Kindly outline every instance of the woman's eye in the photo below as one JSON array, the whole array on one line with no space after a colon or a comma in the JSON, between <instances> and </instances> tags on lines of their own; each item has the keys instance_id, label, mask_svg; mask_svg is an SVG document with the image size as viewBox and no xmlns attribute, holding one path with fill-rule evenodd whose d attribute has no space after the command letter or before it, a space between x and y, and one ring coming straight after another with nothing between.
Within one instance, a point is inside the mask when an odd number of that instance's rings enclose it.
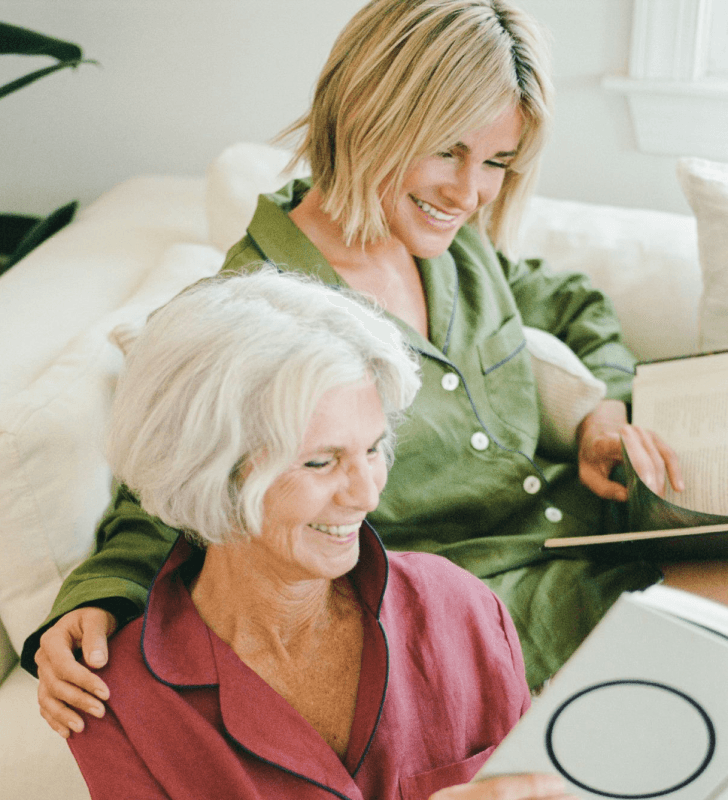
<instances>
[{"instance_id":1,"label":"woman's eye","mask_svg":"<svg viewBox=\"0 0 728 800\"><path fill-rule=\"evenodd\" d=\"M322 460L320 461L316 460L312 460L305 463L304 466L311 469L322 469L328 466L332 463L331 460Z\"/></svg>"},{"instance_id":2,"label":"woman's eye","mask_svg":"<svg viewBox=\"0 0 728 800\"><path fill-rule=\"evenodd\" d=\"M489 160L484 163L488 166L500 169L507 170L510 166L510 164L493 160Z\"/></svg>"},{"instance_id":3,"label":"woman's eye","mask_svg":"<svg viewBox=\"0 0 728 800\"><path fill-rule=\"evenodd\" d=\"M443 151L443 152L436 153L438 157L448 159L454 158L454 153L451 151Z\"/></svg>"}]
</instances>

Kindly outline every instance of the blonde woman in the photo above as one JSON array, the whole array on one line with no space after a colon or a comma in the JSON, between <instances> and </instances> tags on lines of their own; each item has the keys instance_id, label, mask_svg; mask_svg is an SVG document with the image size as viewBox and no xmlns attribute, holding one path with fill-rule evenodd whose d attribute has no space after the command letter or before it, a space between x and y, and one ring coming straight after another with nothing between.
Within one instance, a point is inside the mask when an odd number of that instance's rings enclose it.
<instances>
[{"instance_id":1,"label":"blonde woman","mask_svg":"<svg viewBox=\"0 0 728 800\"><path fill-rule=\"evenodd\" d=\"M228 254L225 268L244 272L266 261L311 274L334 286L347 286L379 301L422 359L423 386L403 427L386 488L370 517L388 548L436 552L470 571L498 593L508 607L521 638L529 684L536 687L557 670L622 591L646 587L663 577L658 564L632 563L602 567L584 561L546 560L540 549L545 537L591 534L612 527L627 490L609 477L621 458L621 436L646 483L659 492L667 478L680 489L680 472L673 451L652 434L628 425L627 411L634 360L622 343L619 325L609 301L578 274L552 274L540 260L516 260L516 239L523 208L533 188L551 115L552 93L543 34L533 20L503 0L371 0L340 34L319 81L310 112L288 131L302 137L297 157L311 163L311 179L292 182L273 195L262 196L246 235ZM106 663L106 636L142 611L148 586L177 534L121 492L100 527L100 551L69 577L45 625L27 641L22 661L29 671L38 666L41 713L64 736L84 726L74 707L102 716L108 687L88 669ZM571 462L540 450L538 400L522 325L548 330L563 340L608 387L608 399L581 422L576 455ZM71 657L74 646L83 650L85 666Z\"/></svg>"}]
</instances>

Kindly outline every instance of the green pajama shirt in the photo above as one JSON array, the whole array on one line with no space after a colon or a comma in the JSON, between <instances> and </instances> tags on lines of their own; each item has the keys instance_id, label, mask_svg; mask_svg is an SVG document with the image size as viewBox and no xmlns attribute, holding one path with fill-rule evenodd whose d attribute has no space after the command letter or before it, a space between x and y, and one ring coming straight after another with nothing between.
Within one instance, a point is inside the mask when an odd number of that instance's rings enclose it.
<instances>
[{"instance_id":1,"label":"green pajama shirt","mask_svg":"<svg viewBox=\"0 0 728 800\"><path fill-rule=\"evenodd\" d=\"M527 325L549 331L564 341L608 388L607 397L629 401L634 359L622 343L620 329L611 303L580 274L551 272L540 259L511 262L500 255L470 227L464 226L443 256L418 262L427 301L430 335L428 340L395 318L421 359L423 386L398 431L394 462L378 509L367 517L389 549L427 551L445 556L485 581L505 601L518 629L531 687L539 685L562 665L622 591L644 588L661 578L656 566L639 562L598 567L588 561L547 558L540 547L546 537L592 534L605 530L608 506L579 483L575 461L564 463L539 450L539 414L536 389L522 326ZM127 617L142 610L148 586L177 533L144 513L123 487L99 527L99 551L69 576L43 629L68 610L106 598L126 598ZM323 256L287 216L311 184L298 179L272 195L261 196L246 236L229 251L223 270L246 271L269 261L280 268L315 275L328 284L345 285ZM29 669L39 633L27 641L22 663Z\"/></svg>"}]
</instances>

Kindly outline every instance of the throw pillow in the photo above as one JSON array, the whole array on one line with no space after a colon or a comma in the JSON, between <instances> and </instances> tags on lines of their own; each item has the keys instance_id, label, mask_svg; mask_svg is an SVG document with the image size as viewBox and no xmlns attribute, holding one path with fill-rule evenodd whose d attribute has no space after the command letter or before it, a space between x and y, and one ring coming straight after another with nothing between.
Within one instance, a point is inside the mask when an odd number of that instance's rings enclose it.
<instances>
[{"instance_id":1,"label":"throw pillow","mask_svg":"<svg viewBox=\"0 0 728 800\"><path fill-rule=\"evenodd\" d=\"M555 272L574 272L587 274L595 288L603 291L613 304L622 325L625 344L641 360L671 357L696 351L698 336L697 313L701 286L695 225L692 215L578 202L541 197L533 197L525 219L522 252L524 256L543 258Z\"/></svg>"},{"instance_id":2,"label":"throw pillow","mask_svg":"<svg viewBox=\"0 0 728 800\"><path fill-rule=\"evenodd\" d=\"M0 562L0 617L15 651L20 653L24 640L45 618L66 575L93 550L95 526L111 496L111 476L104 454L106 427L115 383L123 356L109 341L110 331L120 324L142 325L148 314L190 283L219 271L224 254L206 245L180 244L171 246L133 297L122 307L109 314L69 344L57 360L28 387L0 405L0 529L3 533L4 554Z\"/></svg>"},{"instance_id":3,"label":"throw pillow","mask_svg":"<svg viewBox=\"0 0 728 800\"><path fill-rule=\"evenodd\" d=\"M292 153L285 150L258 143L243 142L228 147L208 166L206 180L206 208L209 230L209 240L216 247L225 252L243 237L255 211L258 194L273 192L295 177L300 177L308 173L304 166L291 172L285 172Z\"/></svg>"},{"instance_id":4,"label":"throw pillow","mask_svg":"<svg viewBox=\"0 0 728 800\"><path fill-rule=\"evenodd\" d=\"M595 409L606 393L606 384L595 377L567 345L547 331L523 326L538 390L541 427L539 445L549 454L560 457L574 456L575 451L577 427L586 415Z\"/></svg>"},{"instance_id":5,"label":"throw pillow","mask_svg":"<svg viewBox=\"0 0 728 800\"><path fill-rule=\"evenodd\" d=\"M684 193L693 211L697 223L699 256L703 282L703 288L699 311L699 347L702 352L728 348L728 163L715 162L699 158L682 158L678 160L677 172Z\"/></svg>"}]
</instances>

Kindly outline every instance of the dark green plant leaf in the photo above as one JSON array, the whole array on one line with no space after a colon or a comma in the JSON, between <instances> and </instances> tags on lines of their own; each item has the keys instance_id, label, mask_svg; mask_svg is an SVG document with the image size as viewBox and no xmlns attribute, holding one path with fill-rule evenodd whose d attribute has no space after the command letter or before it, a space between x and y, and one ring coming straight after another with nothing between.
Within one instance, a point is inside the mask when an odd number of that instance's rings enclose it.
<instances>
[{"instance_id":1,"label":"dark green plant leaf","mask_svg":"<svg viewBox=\"0 0 728 800\"><path fill-rule=\"evenodd\" d=\"M36 216L13 214L0 214L0 258L8 256L15 251L25 235L42 219Z\"/></svg>"},{"instance_id":2,"label":"dark green plant leaf","mask_svg":"<svg viewBox=\"0 0 728 800\"><path fill-rule=\"evenodd\" d=\"M20 89L29 84L49 74L65 68L76 68L79 64L90 63L97 64L98 62L86 59L84 60L76 60L58 63L23 76L0 87L0 98Z\"/></svg>"},{"instance_id":3,"label":"dark green plant leaf","mask_svg":"<svg viewBox=\"0 0 728 800\"><path fill-rule=\"evenodd\" d=\"M15 250L5 262L2 270L7 270L45 240L69 223L73 218L78 206L78 201L73 201L55 211L47 217L41 220L29 230L17 246Z\"/></svg>"},{"instance_id":4,"label":"dark green plant leaf","mask_svg":"<svg viewBox=\"0 0 728 800\"><path fill-rule=\"evenodd\" d=\"M0 54L35 55L47 55L62 61L79 61L82 57L82 49L76 45L19 27L0 22Z\"/></svg>"}]
</instances>

